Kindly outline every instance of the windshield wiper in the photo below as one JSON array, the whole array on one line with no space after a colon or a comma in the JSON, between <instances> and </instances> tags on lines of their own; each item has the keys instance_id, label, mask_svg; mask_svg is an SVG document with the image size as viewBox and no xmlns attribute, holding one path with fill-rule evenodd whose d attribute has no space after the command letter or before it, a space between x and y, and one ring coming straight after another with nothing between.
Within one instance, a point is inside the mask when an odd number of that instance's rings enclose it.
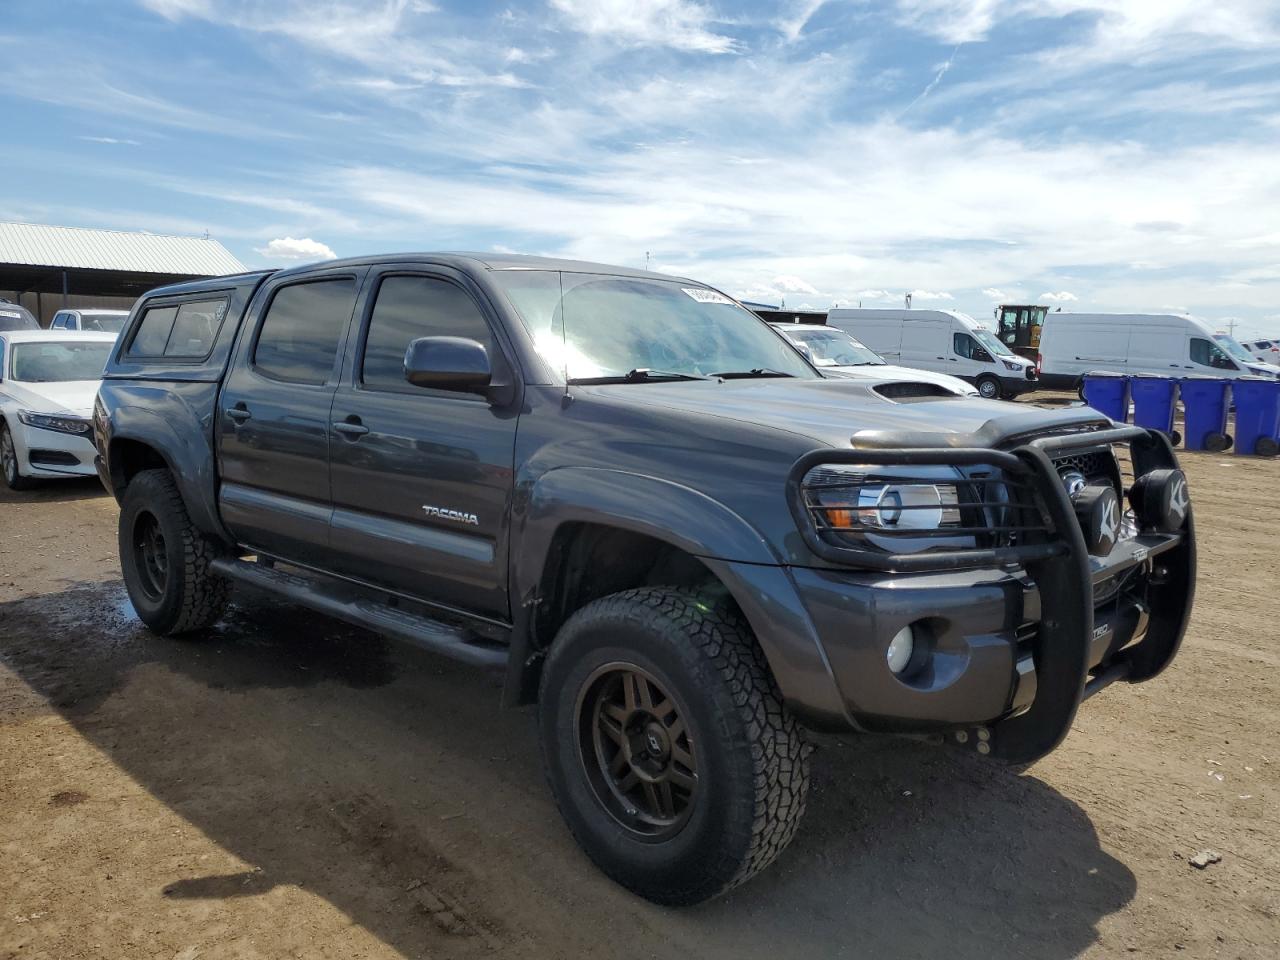
<instances>
[{"instance_id":1,"label":"windshield wiper","mask_svg":"<svg viewBox=\"0 0 1280 960\"><path fill-rule=\"evenodd\" d=\"M728 371L715 373L710 376L725 379L766 378L792 378L792 374L768 368L754 368L746 371Z\"/></svg>"},{"instance_id":2,"label":"windshield wiper","mask_svg":"<svg viewBox=\"0 0 1280 960\"><path fill-rule=\"evenodd\" d=\"M666 371L648 368L635 368L622 375L611 375L592 377L572 378L569 382L575 384L595 384L647 382L669 380L690 381L710 379L706 376L674 371Z\"/></svg>"}]
</instances>

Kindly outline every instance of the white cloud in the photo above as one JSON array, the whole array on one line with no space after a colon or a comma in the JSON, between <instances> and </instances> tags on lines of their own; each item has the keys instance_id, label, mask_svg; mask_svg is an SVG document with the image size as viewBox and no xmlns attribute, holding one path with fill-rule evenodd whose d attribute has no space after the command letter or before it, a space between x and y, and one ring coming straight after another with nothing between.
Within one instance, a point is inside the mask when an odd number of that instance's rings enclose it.
<instances>
[{"instance_id":1,"label":"white cloud","mask_svg":"<svg viewBox=\"0 0 1280 960\"><path fill-rule=\"evenodd\" d=\"M981 293L994 302L1008 302L1010 299L1009 294L997 288L984 288Z\"/></svg>"},{"instance_id":2,"label":"white cloud","mask_svg":"<svg viewBox=\"0 0 1280 960\"><path fill-rule=\"evenodd\" d=\"M854 299L859 300L893 301L901 299L900 295L883 289L868 289L861 290L854 294Z\"/></svg>"},{"instance_id":3,"label":"white cloud","mask_svg":"<svg viewBox=\"0 0 1280 960\"><path fill-rule=\"evenodd\" d=\"M1069 302L1078 301L1078 296L1070 291L1063 290L1059 292L1045 292L1041 294L1038 299L1051 302Z\"/></svg>"},{"instance_id":4,"label":"white cloud","mask_svg":"<svg viewBox=\"0 0 1280 960\"><path fill-rule=\"evenodd\" d=\"M335 259L336 253L327 245L309 238L296 239L288 236L269 241L264 248L255 248L255 252L269 259L300 261L315 261Z\"/></svg>"},{"instance_id":5,"label":"white cloud","mask_svg":"<svg viewBox=\"0 0 1280 960\"><path fill-rule=\"evenodd\" d=\"M916 289L911 291L912 301L947 301L956 299L951 293L944 291L932 292L932 291Z\"/></svg>"},{"instance_id":6,"label":"white cloud","mask_svg":"<svg viewBox=\"0 0 1280 960\"><path fill-rule=\"evenodd\" d=\"M798 277L785 275L775 277L772 282L774 287L784 292L799 293L817 295L819 291L815 287Z\"/></svg>"},{"instance_id":7,"label":"white cloud","mask_svg":"<svg viewBox=\"0 0 1280 960\"><path fill-rule=\"evenodd\" d=\"M899 16L904 23L953 44L983 40L1001 22L1014 19L1057 18L1080 15L1096 19L1093 46L1118 51L1145 47L1154 41L1169 42L1171 37L1195 37L1204 41L1243 46L1261 46L1275 42L1277 34L1276 5L1270 0L1233 0L1229 3L1205 3L1194 0L895 0Z\"/></svg>"},{"instance_id":8,"label":"white cloud","mask_svg":"<svg viewBox=\"0 0 1280 960\"><path fill-rule=\"evenodd\" d=\"M678 50L715 54L731 53L739 48L734 39L708 29L718 19L707 6L690 0L551 0L551 6L562 14L570 26L583 33L611 38L628 45L639 46L670 47Z\"/></svg>"},{"instance_id":9,"label":"white cloud","mask_svg":"<svg viewBox=\"0 0 1280 960\"><path fill-rule=\"evenodd\" d=\"M140 141L133 139L121 138L117 138L106 136L78 136L77 139L88 142L110 145L127 145L136 146L140 145Z\"/></svg>"}]
</instances>

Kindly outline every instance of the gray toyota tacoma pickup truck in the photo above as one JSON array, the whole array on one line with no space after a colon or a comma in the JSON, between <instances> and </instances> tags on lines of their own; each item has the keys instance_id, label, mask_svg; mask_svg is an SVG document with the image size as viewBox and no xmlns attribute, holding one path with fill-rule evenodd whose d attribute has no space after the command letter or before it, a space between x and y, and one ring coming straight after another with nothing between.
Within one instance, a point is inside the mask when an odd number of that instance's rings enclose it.
<instances>
[{"instance_id":1,"label":"gray toyota tacoma pickup truck","mask_svg":"<svg viewBox=\"0 0 1280 960\"><path fill-rule=\"evenodd\" d=\"M931 736L1007 763L1026 764L1053 749L1066 735L1081 702L1114 681L1148 681L1175 657L1191 609L1196 551L1186 481L1161 433L1116 424L1083 407L1055 410L965 397L911 379L827 379L778 333L728 296L695 281L593 264L514 256L413 254L343 261L162 287L140 299L108 365L93 417L101 476L120 502L119 547L128 596L142 621L161 635L199 631L216 622L238 583L479 666L504 669L506 704L536 703L548 781L572 834L603 872L642 896L667 904L691 904L725 891L766 867L791 841L804 810L809 771L803 728Z\"/></svg>"}]
</instances>

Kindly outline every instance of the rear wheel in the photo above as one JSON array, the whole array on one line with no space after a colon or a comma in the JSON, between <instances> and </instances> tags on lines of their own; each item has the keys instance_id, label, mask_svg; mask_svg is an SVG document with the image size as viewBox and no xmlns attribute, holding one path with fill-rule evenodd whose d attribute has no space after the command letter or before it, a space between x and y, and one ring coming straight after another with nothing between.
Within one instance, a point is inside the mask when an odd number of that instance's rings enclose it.
<instances>
[{"instance_id":1,"label":"rear wheel","mask_svg":"<svg viewBox=\"0 0 1280 960\"><path fill-rule=\"evenodd\" d=\"M0 420L0 464L6 485L11 489L17 491L29 489L35 486L37 481L22 475L19 468L17 451L7 422Z\"/></svg>"},{"instance_id":2,"label":"rear wheel","mask_svg":"<svg viewBox=\"0 0 1280 960\"><path fill-rule=\"evenodd\" d=\"M155 469L141 472L128 485L121 506L118 541L122 570L129 597L140 619L155 632L170 635L208 627L220 617L230 596L230 582L210 572L209 563L217 554L215 545L192 524L175 482L167 470Z\"/></svg>"},{"instance_id":3,"label":"rear wheel","mask_svg":"<svg viewBox=\"0 0 1280 960\"><path fill-rule=\"evenodd\" d=\"M975 384L981 396L986 399L1001 399L1003 395L1003 389L998 379L989 375L979 376Z\"/></svg>"},{"instance_id":4,"label":"rear wheel","mask_svg":"<svg viewBox=\"0 0 1280 960\"><path fill-rule=\"evenodd\" d=\"M799 726L784 706L759 647L739 615L715 609L690 592L672 588L643 588L615 594L589 604L568 620L557 638L543 670L539 709L543 749L549 781L567 825L590 858L612 879L650 900L675 906L696 903L728 890L767 866L791 841L802 815L808 783L806 749Z\"/></svg>"}]
</instances>

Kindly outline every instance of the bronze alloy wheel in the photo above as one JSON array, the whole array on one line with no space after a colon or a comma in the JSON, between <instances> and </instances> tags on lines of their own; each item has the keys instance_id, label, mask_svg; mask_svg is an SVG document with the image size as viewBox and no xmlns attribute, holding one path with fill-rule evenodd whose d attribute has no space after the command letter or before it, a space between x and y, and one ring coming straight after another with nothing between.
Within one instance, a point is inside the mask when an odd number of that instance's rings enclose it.
<instances>
[{"instance_id":1,"label":"bronze alloy wheel","mask_svg":"<svg viewBox=\"0 0 1280 960\"><path fill-rule=\"evenodd\" d=\"M686 713L653 675L634 664L615 662L596 669L583 685L577 704L578 751L586 777L598 801L618 823L640 839L655 842L669 839L685 825L698 798L698 775L695 746L684 719Z\"/></svg>"}]
</instances>

